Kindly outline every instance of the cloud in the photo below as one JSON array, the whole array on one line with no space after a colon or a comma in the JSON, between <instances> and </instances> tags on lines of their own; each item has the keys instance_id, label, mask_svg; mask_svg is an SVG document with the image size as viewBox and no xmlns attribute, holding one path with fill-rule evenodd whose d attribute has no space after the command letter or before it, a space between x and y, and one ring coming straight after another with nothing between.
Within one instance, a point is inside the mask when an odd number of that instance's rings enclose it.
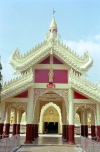
<instances>
[{"instance_id":1,"label":"cloud","mask_svg":"<svg viewBox=\"0 0 100 152\"><path fill-rule=\"evenodd\" d=\"M95 40L99 40L100 42L100 35L95 35L95 38L94 36Z\"/></svg>"},{"instance_id":2,"label":"cloud","mask_svg":"<svg viewBox=\"0 0 100 152\"><path fill-rule=\"evenodd\" d=\"M80 55L84 54L84 53L87 49L89 53L96 56L99 55L100 55L100 44L92 41L85 41L81 40L77 41L66 41L66 40L63 42L73 50L79 54Z\"/></svg>"},{"instance_id":3,"label":"cloud","mask_svg":"<svg viewBox=\"0 0 100 152\"><path fill-rule=\"evenodd\" d=\"M93 82L95 83L99 83L98 82L100 79L100 67L99 69L100 61L100 42L98 42L98 41L100 37L100 35L95 35L97 36L92 37L88 39L88 37L86 41L82 40L74 41L68 41L64 40L64 43L78 54L81 56L82 54L82 57L84 53L87 49L90 55L93 59L94 62L93 65L88 72L88 79Z\"/></svg>"}]
</instances>

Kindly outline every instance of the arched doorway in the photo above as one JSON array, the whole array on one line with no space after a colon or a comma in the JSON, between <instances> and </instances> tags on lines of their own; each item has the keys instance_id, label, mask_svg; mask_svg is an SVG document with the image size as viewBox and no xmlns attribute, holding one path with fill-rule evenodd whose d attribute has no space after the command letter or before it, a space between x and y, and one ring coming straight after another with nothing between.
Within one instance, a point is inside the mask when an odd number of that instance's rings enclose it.
<instances>
[{"instance_id":1,"label":"arched doorway","mask_svg":"<svg viewBox=\"0 0 100 152\"><path fill-rule=\"evenodd\" d=\"M60 134L62 133L62 122L61 111L60 107L55 104L56 103L50 102L48 103L44 106L42 107L40 115L39 130L40 133L47 133L51 134L55 133Z\"/></svg>"}]
</instances>

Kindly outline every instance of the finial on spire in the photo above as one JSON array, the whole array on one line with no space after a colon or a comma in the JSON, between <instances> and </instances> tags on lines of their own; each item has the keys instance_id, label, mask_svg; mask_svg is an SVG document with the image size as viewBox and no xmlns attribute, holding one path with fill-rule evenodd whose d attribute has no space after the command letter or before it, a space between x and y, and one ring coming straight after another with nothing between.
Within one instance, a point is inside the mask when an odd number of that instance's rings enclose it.
<instances>
[{"instance_id":1,"label":"finial on spire","mask_svg":"<svg viewBox=\"0 0 100 152\"><path fill-rule=\"evenodd\" d=\"M49 33L50 31L49 36L49 37L52 42L55 42L53 41L58 39L57 27L57 24L56 24L54 16L55 10L53 8L53 13L52 20L49 27Z\"/></svg>"},{"instance_id":2,"label":"finial on spire","mask_svg":"<svg viewBox=\"0 0 100 152\"><path fill-rule=\"evenodd\" d=\"M55 10L53 8L53 15L54 17Z\"/></svg>"}]
</instances>

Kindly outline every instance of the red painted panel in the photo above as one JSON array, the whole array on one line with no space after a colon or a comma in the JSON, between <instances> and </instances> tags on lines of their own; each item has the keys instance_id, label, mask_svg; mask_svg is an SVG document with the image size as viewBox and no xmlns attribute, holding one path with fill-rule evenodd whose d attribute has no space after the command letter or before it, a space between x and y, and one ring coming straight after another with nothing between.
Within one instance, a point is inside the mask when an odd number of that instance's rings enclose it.
<instances>
[{"instance_id":1,"label":"red painted panel","mask_svg":"<svg viewBox=\"0 0 100 152\"><path fill-rule=\"evenodd\" d=\"M75 91L74 92L74 99L88 99L88 98Z\"/></svg>"},{"instance_id":2,"label":"red painted panel","mask_svg":"<svg viewBox=\"0 0 100 152\"><path fill-rule=\"evenodd\" d=\"M64 64L62 62L57 59L58 58L53 57L53 64Z\"/></svg>"},{"instance_id":3,"label":"red painted panel","mask_svg":"<svg viewBox=\"0 0 100 152\"><path fill-rule=\"evenodd\" d=\"M48 76L49 70L35 70L35 83L48 83Z\"/></svg>"},{"instance_id":4,"label":"red painted panel","mask_svg":"<svg viewBox=\"0 0 100 152\"><path fill-rule=\"evenodd\" d=\"M66 70L53 70L54 74L54 83L68 83L68 71Z\"/></svg>"},{"instance_id":5,"label":"red painted panel","mask_svg":"<svg viewBox=\"0 0 100 152\"><path fill-rule=\"evenodd\" d=\"M24 92L23 92L20 94L19 94L13 98L27 98L28 96L28 90Z\"/></svg>"},{"instance_id":6,"label":"red painted panel","mask_svg":"<svg viewBox=\"0 0 100 152\"><path fill-rule=\"evenodd\" d=\"M68 83L68 71L66 70L53 70L54 74L54 81L52 82L57 83ZM35 70L35 83L49 83L48 75L49 71L50 70Z\"/></svg>"},{"instance_id":7,"label":"red painted panel","mask_svg":"<svg viewBox=\"0 0 100 152\"><path fill-rule=\"evenodd\" d=\"M50 64L50 56L48 57L38 64Z\"/></svg>"}]
</instances>

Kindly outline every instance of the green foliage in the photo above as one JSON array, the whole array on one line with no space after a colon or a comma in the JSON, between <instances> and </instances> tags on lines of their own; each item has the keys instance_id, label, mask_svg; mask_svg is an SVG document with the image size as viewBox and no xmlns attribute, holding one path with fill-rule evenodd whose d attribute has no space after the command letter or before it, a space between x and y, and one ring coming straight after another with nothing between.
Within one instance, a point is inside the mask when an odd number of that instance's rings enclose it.
<instances>
[{"instance_id":1,"label":"green foliage","mask_svg":"<svg viewBox=\"0 0 100 152\"><path fill-rule=\"evenodd\" d=\"M2 79L2 75L0 70L0 82Z\"/></svg>"},{"instance_id":2,"label":"green foliage","mask_svg":"<svg viewBox=\"0 0 100 152\"><path fill-rule=\"evenodd\" d=\"M0 70L2 70L2 66L0 62Z\"/></svg>"},{"instance_id":3,"label":"green foliage","mask_svg":"<svg viewBox=\"0 0 100 152\"><path fill-rule=\"evenodd\" d=\"M0 85L0 92L2 88L1 82Z\"/></svg>"}]
</instances>

